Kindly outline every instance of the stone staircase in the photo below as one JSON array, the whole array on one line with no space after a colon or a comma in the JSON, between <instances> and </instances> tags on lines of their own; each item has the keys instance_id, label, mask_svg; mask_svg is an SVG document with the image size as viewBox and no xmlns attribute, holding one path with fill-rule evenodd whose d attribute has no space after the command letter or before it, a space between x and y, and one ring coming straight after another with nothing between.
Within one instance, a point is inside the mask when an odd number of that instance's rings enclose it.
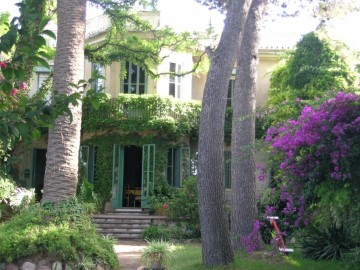
<instances>
[{"instance_id":1,"label":"stone staircase","mask_svg":"<svg viewBox=\"0 0 360 270\"><path fill-rule=\"evenodd\" d=\"M143 238L143 233L144 229L148 227L152 224L160 224L165 222L166 218L162 216L158 216L150 215L148 210L146 210L139 208L120 208L118 209L114 209L110 212L103 214L94 215L92 218L93 222L96 226L99 233L123 240L139 240Z\"/></svg>"}]
</instances>

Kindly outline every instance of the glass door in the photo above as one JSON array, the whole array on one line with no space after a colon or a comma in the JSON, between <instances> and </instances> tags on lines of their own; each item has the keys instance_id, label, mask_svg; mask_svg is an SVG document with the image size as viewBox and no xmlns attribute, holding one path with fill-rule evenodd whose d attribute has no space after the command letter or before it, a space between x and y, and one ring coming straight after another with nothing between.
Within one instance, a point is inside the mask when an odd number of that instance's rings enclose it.
<instances>
[{"instance_id":1,"label":"glass door","mask_svg":"<svg viewBox=\"0 0 360 270\"><path fill-rule=\"evenodd\" d=\"M142 166L142 178L141 207L144 208L149 208L148 199L152 191L154 186L155 158L155 144L146 144L148 145L143 145Z\"/></svg>"},{"instance_id":2,"label":"glass door","mask_svg":"<svg viewBox=\"0 0 360 270\"><path fill-rule=\"evenodd\" d=\"M122 207L123 187L124 165L124 147L120 145L114 145L113 154L113 169L112 190L112 196L111 203L113 208L118 208Z\"/></svg>"}]
</instances>

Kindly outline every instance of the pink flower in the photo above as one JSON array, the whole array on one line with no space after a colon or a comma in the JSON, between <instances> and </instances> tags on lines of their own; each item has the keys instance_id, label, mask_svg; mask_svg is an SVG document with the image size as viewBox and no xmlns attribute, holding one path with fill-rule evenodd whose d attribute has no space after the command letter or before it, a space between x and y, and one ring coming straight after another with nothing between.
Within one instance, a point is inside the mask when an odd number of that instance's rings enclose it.
<instances>
[{"instance_id":1,"label":"pink flower","mask_svg":"<svg viewBox=\"0 0 360 270\"><path fill-rule=\"evenodd\" d=\"M6 62L0 62L0 67L2 68L6 68L7 65Z\"/></svg>"},{"instance_id":2,"label":"pink flower","mask_svg":"<svg viewBox=\"0 0 360 270\"><path fill-rule=\"evenodd\" d=\"M14 96L17 94L18 90L19 89L13 88L11 92L11 95Z\"/></svg>"},{"instance_id":3,"label":"pink flower","mask_svg":"<svg viewBox=\"0 0 360 270\"><path fill-rule=\"evenodd\" d=\"M22 82L20 86L20 90L25 90L27 86L28 85L24 82Z\"/></svg>"},{"instance_id":4,"label":"pink flower","mask_svg":"<svg viewBox=\"0 0 360 270\"><path fill-rule=\"evenodd\" d=\"M167 209L168 207L168 206L165 202L162 207L164 208L162 209Z\"/></svg>"}]
</instances>

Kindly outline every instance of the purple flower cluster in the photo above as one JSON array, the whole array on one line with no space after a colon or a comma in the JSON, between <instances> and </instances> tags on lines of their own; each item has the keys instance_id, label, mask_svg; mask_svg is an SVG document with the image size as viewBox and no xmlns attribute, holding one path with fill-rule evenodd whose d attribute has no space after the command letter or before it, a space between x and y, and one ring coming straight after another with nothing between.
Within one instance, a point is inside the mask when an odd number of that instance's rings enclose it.
<instances>
[{"instance_id":1,"label":"purple flower cluster","mask_svg":"<svg viewBox=\"0 0 360 270\"><path fill-rule=\"evenodd\" d=\"M253 230L249 235L241 237L241 241L246 252L250 254L254 252L256 249L259 243L259 239L260 231L261 227L264 225L262 221L256 220L253 226Z\"/></svg>"},{"instance_id":2,"label":"purple flower cluster","mask_svg":"<svg viewBox=\"0 0 360 270\"><path fill-rule=\"evenodd\" d=\"M270 144L279 161L279 168L282 176L278 178L281 208L277 209L272 206L267 206L265 210L265 216L276 212L280 215L297 218L293 222L295 227L308 225L315 212L313 214L306 212L306 205L312 203L305 200L309 199L309 184L313 188L323 180L346 181L352 179L351 160L359 158L360 132L360 96L355 94L347 94L340 92L334 97L315 107L305 106L297 120L290 120L284 124L269 129L267 133L266 142Z\"/></svg>"},{"instance_id":3,"label":"purple flower cluster","mask_svg":"<svg viewBox=\"0 0 360 270\"><path fill-rule=\"evenodd\" d=\"M266 164L258 164L257 162L256 167L257 171L258 169L258 177L257 177L260 182L264 182L268 177L267 166Z\"/></svg>"},{"instance_id":4,"label":"purple flower cluster","mask_svg":"<svg viewBox=\"0 0 360 270\"><path fill-rule=\"evenodd\" d=\"M317 108L306 106L297 120L289 120L286 124L268 129L266 140L273 148L275 153L281 153L284 158L279 168L294 177L301 179L315 177L320 173L334 179L341 180L345 180L351 178L351 173L346 165L346 159L352 155L351 151L354 145L359 143L360 119L360 97L355 94L346 94L339 92L336 97L325 102ZM323 171L322 168L329 168L329 171Z\"/></svg>"}]
</instances>

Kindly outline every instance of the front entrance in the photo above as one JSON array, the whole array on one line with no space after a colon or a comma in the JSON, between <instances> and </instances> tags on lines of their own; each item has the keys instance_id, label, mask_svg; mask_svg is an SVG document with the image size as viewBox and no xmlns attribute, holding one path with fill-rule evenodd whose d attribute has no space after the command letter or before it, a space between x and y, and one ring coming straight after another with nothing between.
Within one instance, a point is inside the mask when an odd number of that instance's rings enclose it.
<instances>
[{"instance_id":1,"label":"front entrance","mask_svg":"<svg viewBox=\"0 0 360 270\"><path fill-rule=\"evenodd\" d=\"M44 180L46 163L46 156L47 150L45 149L33 149L33 156L32 161L33 159L32 170L32 186L35 190L35 198L37 202L41 201L44 184Z\"/></svg>"},{"instance_id":2,"label":"front entrance","mask_svg":"<svg viewBox=\"0 0 360 270\"><path fill-rule=\"evenodd\" d=\"M114 145L113 162L113 174L112 197L112 208L131 207L138 207L147 208L147 200L149 193L153 186L154 180L155 152L155 145L144 145L142 148L137 146L128 146Z\"/></svg>"},{"instance_id":3,"label":"front entrance","mask_svg":"<svg viewBox=\"0 0 360 270\"><path fill-rule=\"evenodd\" d=\"M125 146L124 149L124 176L123 180L124 184L123 193L123 200L122 207L141 207L141 188L142 166L142 148L134 146Z\"/></svg>"}]
</instances>

